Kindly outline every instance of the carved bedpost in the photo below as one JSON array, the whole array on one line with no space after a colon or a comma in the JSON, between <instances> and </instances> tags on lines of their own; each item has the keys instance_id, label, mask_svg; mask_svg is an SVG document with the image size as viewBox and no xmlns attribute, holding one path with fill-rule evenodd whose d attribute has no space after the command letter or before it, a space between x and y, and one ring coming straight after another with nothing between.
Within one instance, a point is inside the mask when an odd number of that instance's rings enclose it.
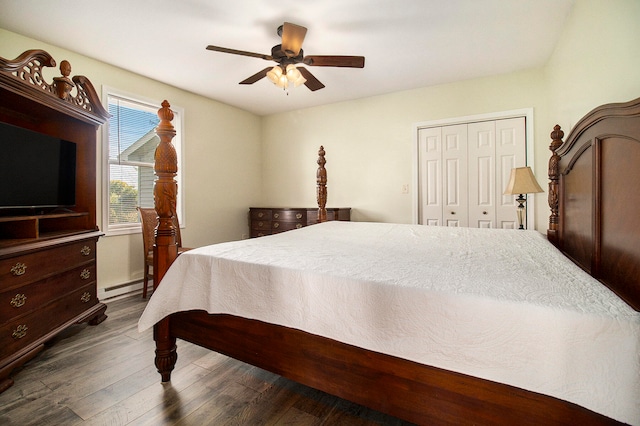
<instances>
[{"instance_id":1,"label":"carved bedpost","mask_svg":"<svg viewBox=\"0 0 640 426\"><path fill-rule=\"evenodd\" d=\"M174 179L177 173L177 156L175 148L171 142L176 133L171 121L175 116L170 108L169 102L165 100L162 104L162 108L157 112L160 122L156 130L160 142L155 152L155 164L154 168L156 176L154 191L155 208L159 218L154 247L154 259L153 272L154 278L154 289L156 288L172 263L177 257L176 230L174 226L172 217L176 214L177 183ZM169 319L165 318L154 327L154 338L156 342L156 354L155 363L163 382L168 382L172 371L177 360L176 339L169 334Z\"/></svg>"},{"instance_id":2,"label":"carved bedpost","mask_svg":"<svg viewBox=\"0 0 640 426\"><path fill-rule=\"evenodd\" d=\"M559 202L559 181L560 175L559 166L560 156L555 152L563 143L562 139L564 135L564 133L559 125L555 125L553 130L550 135L552 140L549 148L552 152L552 155L549 161L548 173L549 179L549 184L548 201L551 212L549 219L549 227L547 232L548 240L554 244L557 244L557 235L559 228L558 204Z\"/></svg>"},{"instance_id":3,"label":"carved bedpost","mask_svg":"<svg viewBox=\"0 0 640 426\"><path fill-rule=\"evenodd\" d=\"M317 172L317 192L318 214L318 223L321 223L327 221L327 213L326 209L327 195L326 182L327 184L327 175L325 167L326 162L325 157L325 152L323 146L320 146L318 153L319 156L317 160L318 167Z\"/></svg>"}]
</instances>

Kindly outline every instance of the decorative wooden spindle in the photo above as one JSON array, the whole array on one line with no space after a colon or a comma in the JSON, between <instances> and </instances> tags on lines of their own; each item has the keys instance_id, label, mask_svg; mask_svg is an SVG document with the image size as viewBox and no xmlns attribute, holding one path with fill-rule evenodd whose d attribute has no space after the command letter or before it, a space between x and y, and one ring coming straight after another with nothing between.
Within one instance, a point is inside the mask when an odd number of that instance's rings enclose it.
<instances>
[{"instance_id":1,"label":"decorative wooden spindle","mask_svg":"<svg viewBox=\"0 0 640 426\"><path fill-rule=\"evenodd\" d=\"M317 192L318 214L318 221L319 223L327 221L327 213L326 209L327 195L326 182L327 184L327 173L325 167L326 161L325 156L325 152L323 146L320 146L318 153L319 156L317 162L318 166L317 173Z\"/></svg>"},{"instance_id":2,"label":"decorative wooden spindle","mask_svg":"<svg viewBox=\"0 0 640 426\"><path fill-rule=\"evenodd\" d=\"M63 77L53 77L54 85L57 95L61 99L66 100L69 95L71 91L75 86L73 82L69 77L71 70L71 66L69 62L65 60L63 60L60 65L60 71Z\"/></svg>"},{"instance_id":3,"label":"decorative wooden spindle","mask_svg":"<svg viewBox=\"0 0 640 426\"><path fill-rule=\"evenodd\" d=\"M155 208L159 218L156 234L154 249L154 280L153 284L155 290L177 256L176 230L173 224L173 217L176 213L177 185L175 178L177 171L177 153L171 141L176 133L171 121L174 117L169 102L165 100L158 112L160 122L156 129L160 142L155 152L155 164L154 168L156 176L154 191ZM168 382L172 371L177 360L176 339L172 337L169 331L169 319L165 318L154 326L154 338L156 342L156 354L155 363L163 382Z\"/></svg>"},{"instance_id":4,"label":"decorative wooden spindle","mask_svg":"<svg viewBox=\"0 0 640 426\"><path fill-rule=\"evenodd\" d=\"M548 201L551 212L549 219L549 227L547 232L548 238L554 245L557 241L557 234L559 230L558 204L559 202L559 180L560 176L559 165L560 157L556 151L563 143L564 133L559 125L555 125L553 130L550 135L552 140L549 149L553 152L549 162L548 170L549 184Z\"/></svg>"}]
</instances>

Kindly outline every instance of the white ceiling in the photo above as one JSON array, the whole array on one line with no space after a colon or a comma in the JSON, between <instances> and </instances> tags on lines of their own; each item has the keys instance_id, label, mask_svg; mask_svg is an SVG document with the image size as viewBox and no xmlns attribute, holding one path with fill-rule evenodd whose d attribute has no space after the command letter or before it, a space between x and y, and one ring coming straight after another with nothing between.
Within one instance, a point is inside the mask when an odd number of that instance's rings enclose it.
<instances>
[{"instance_id":1,"label":"white ceiling","mask_svg":"<svg viewBox=\"0 0 640 426\"><path fill-rule=\"evenodd\" d=\"M0 0L0 27L54 45L59 46L177 87L262 115L468 79L543 66L552 53L565 21L575 0L168 0ZM261 59L209 51L204 48L210 44L270 55L272 46L281 43L275 29L285 21L305 26L308 30L303 46L306 55L360 55L366 58L365 69L307 67L326 87L313 93L303 86L284 92L265 78L252 85L238 85L240 81L274 63ZM81 70L74 69L73 74L83 74Z\"/></svg>"}]
</instances>

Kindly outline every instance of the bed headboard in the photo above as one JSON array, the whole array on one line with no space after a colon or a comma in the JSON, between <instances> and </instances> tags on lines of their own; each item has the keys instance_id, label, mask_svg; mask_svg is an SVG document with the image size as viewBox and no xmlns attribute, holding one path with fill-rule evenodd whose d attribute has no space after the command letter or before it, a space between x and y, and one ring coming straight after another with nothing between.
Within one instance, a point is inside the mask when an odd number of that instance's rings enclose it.
<instances>
[{"instance_id":1,"label":"bed headboard","mask_svg":"<svg viewBox=\"0 0 640 426\"><path fill-rule=\"evenodd\" d=\"M550 241L581 267L603 283L636 310L640 310L640 98L626 103L607 104L594 109L577 123L563 143L564 133L557 124L551 134L552 141L550 147L552 154L549 164L549 204L551 211L547 235Z\"/></svg>"}]
</instances>

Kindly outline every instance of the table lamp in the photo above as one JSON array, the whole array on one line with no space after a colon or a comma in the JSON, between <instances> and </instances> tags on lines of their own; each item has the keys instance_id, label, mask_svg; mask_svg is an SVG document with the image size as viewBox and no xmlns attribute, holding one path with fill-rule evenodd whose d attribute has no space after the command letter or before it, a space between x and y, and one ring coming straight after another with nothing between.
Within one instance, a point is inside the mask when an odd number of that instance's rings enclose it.
<instances>
[{"instance_id":1,"label":"table lamp","mask_svg":"<svg viewBox=\"0 0 640 426\"><path fill-rule=\"evenodd\" d=\"M520 167L512 169L508 185L504 192L505 195L519 195L516 199L518 203L517 210L517 215L519 227L520 230L524 230L524 219L526 198L523 194L544 192L537 182L530 167Z\"/></svg>"}]
</instances>

